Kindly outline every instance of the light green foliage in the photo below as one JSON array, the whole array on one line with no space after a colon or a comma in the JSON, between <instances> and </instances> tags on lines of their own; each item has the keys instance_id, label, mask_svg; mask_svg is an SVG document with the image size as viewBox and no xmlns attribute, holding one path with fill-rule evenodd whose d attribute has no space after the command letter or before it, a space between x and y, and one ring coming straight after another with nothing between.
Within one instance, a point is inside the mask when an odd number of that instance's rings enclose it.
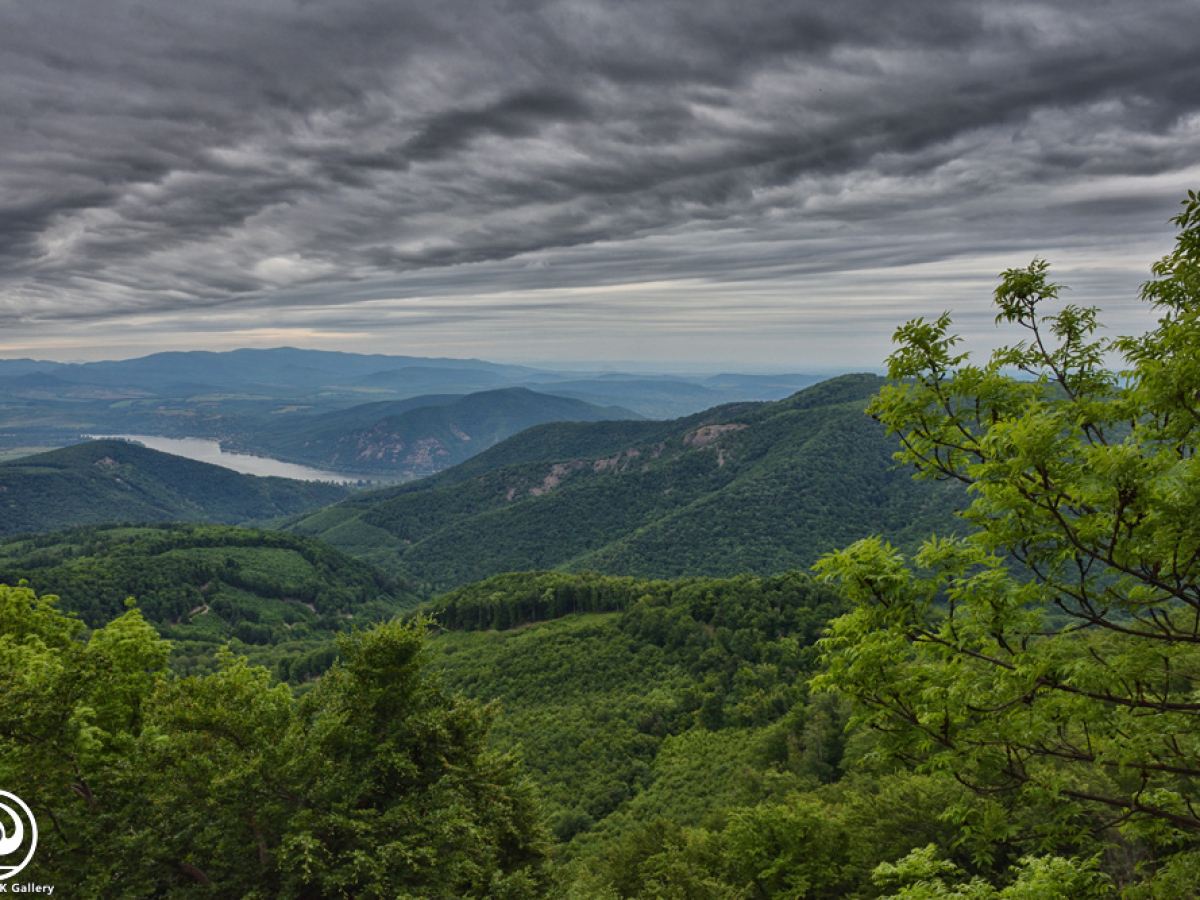
<instances>
[{"instance_id":1,"label":"light green foliage","mask_svg":"<svg viewBox=\"0 0 1200 900\"><path fill-rule=\"evenodd\" d=\"M42 825L41 842L28 876L72 897L331 897L524 898L542 894L544 852L536 808L512 761L486 748L490 711L444 693L426 672L423 623L383 625L340 638L343 661L299 701L265 672L225 652L215 675L174 679L165 673L167 647L135 609L93 633L29 589L0 587L0 771L6 787L30 803Z\"/></svg>"},{"instance_id":2,"label":"light green foliage","mask_svg":"<svg viewBox=\"0 0 1200 900\"><path fill-rule=\"evenodd\" d=\"M663 740L694 727L714 731L726 726L743 728L776 724L804 695L801 676L812 664L812 644L829 617L842 609L835 596L798 572L768 578L692 579L666 582L555 573L527 573L502 576L437 599L426 608L438 619L460 628L485 627L495 621L511 627L551 615L564 616L541 628L440 635L435 644L435 663L453 687L481 700L500 699L506 712L497 725L497 741L522 745L528 769L544 788L554 832L564 840L602 820L652 782L651 769ZM678 802L695 805L694 816L702 815L708 793L728 795L732 789L727 779L710 777L699 792L683 790ZM623 608L620 616L570 616L572 609ZM791 720L778 726L782 734L805 725ZM786 737L772 751L787 758Z\"/></svg>"},{"instance_id":3,"label":"light green foliage","mask_svg":"<svg viewBox=\"0 0 1200 900\"><path fill-rule=\"evenodd\" d=\"M1012 869L1010 882L1000 889L979 876L963 882L964 873L959 867L938 857L938 849L932 845L914 851L896 864L883 863L873 873L874 881L883 885L908 882L897 893L888 895L881 900L1100 900L1114 896L1111 881L1097 871L1098 859L1079 860L1056 857L1024 857Z\"/></svg>"},{"instance_id":4,"label":"light green foliage","mask_svg":"<svg viewBox=\"0 0 1200 900\"><path fill-rule=\"evenodd\" d=\"M928 840L938 856L955 856L953 829L938 818L948 803L964 801L962 788L949 779L903 773L799 790L778 771L758 771L763 799L727 796L698 822L681 816L668 805L655 815L653 803L630 802L628 811L603 824L599 840L571 844L571 861L563 872L570 884L593 891L580 896L604 896L603 888L622 898L645 898L665 896L731 898L805 898L809 900L861 900L878 897L884 889L872 883L871 872L884 861L902 856ZM753 763L745 755L737 762L746 768ZM700 758L693 761L698 778L702 771ZM681 793L693 787L675 782Z\"/></svg>"},{"instance_id":5,"label":"light green foliage","mask_svg":"<svg viewBox=\"0 0 1200 900\"><path fill-rule=\"evenodd\" d=\"M995 846L1014 843L1041 853L1090 854L1095 838L1119 826L1126 860L1152 875L1156 855L1193 849L1200 838L1200 520L1200 277L1200 199L1193 192L1175 221L1182 230L1174 252L1156 264L1142 293L1162 317L1146 336L1099 339L1096 310L1067 305L1052 311L1059 293L1042 260L1005 273L996 294L998 321L1025 330L1027 340L999 350L980 366L958 351L949 318L910 322L898 331L890 383L869 407L905 444L898 458L916 466L920 477L955 479L969 484L974 501L964 517L978 530L967 538L931 540L910 561L878 539L862 541L821 561L822 575L841 584L856 611L834 622L823 648L827 667L816 683L850 693L858 703L857 721L885 733L880 751L929 771L948 772L1007 805L1006 815L960 814L963 838L985 862ZM907 893L900 896L1027 896L966 893Z\"/></svg>"}]
</instances>

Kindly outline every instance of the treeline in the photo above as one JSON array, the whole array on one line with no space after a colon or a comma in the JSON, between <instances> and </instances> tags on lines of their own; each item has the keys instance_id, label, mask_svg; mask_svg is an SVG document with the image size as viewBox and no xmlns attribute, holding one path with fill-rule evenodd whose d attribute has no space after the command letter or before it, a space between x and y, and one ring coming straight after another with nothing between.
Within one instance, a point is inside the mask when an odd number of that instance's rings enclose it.
<instances>
[{"instance_id":1,"label":"treeline","mask_svg":"<svg viewBox=\"0 0 1200 900\"><path fill-rule=\"evenodd\" d=\"M529 623L548 620L575 613L613 612L622 610L637 598L639 586L646 583L635 579L605 576L589 572L574 574L547 572L517 572L501 574L441 595L421 608L442 627L453 630L469 630L506 629Z\"/></svg>"},{"instance_id":2,"label":"treeline","mask_svg":"<svg viewBox=\"0 0 1200 900\"><path fill-rule=\"evenodd\" d=\"M681 633L678 627L683 618L715 628L752 630L768 640L786 633L811 641L817 629L831 616L840 611L836 594L815 584L799 571L768 577L744 575L733 578L689 578L670 580L652 580L603 575L593 572L516 572L499 575L441 595L420 609L443 628L454 630L501 630L573 614L630 611L629 622L645 638L656 644L679 643Z\"/></svg>"}]
</instances>

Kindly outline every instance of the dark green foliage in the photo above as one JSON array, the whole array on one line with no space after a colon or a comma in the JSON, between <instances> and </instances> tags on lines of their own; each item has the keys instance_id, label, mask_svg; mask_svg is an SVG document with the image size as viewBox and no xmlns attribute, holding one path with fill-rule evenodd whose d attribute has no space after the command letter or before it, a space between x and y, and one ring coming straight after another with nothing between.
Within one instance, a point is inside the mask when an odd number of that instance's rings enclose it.
<instances>
[{"instance_id":1,"label":"dark green foliage","mask_svg":"<svg viewBox=\"0 0 1200 900\"><path fill-rule=\"evenodd\" d=\"M437 659L453 686L481 699L502 698L505 711L497 730L502 737L521 733L532 771L541 773L560 836L604 817L643 788L661 740L695 727L762 726L780 720L803 694L797 681L810 664L813 644L826 620L842 608L837 598L797 572L769 578L691 579L663 583L552 572L504 575L439 598L425 607L445 629L511 628L539 620L558 619L551 628L518 632L511 640L483 634L476 640L442 635L434 645L444 653ZM624 609L620 616L573 616L574 612Z\"/></svg>"},{"instance_id":2,"label":"dark green foliage","mask_svg":"<svg viewBox=\"0 0 1200 900\"><path fill-rule=\"evenodd\" d=\"M284 680L303 681L324 671L334 659L328 639L339 631L392 617L418 602L405 584L364 563L316 541L282 533L221 526L191 525L99 526L0 542L0 581L27 581L40 593L59 595L64 608L78 614L86 624L97 626L122 612L127 597L137 597L141 611L174 643L173 666L185 674L213 671L216 648L232 638L254 661L273 667Z\"/></svg>"},{"instance_id":3,"label":"dark green foliage","mask_svg":"<svg viewBox=\"0 0 1200 900\"><path fill-rule=\"evenodd\" d=\"M620 611L640 597L645 582L629 578L619 578L588 573L572 574L549 572L514 572L495 576L442 595L422 607L422 612L433 617L441 627L453 630L507 629L523 624L557 618L574 613L590 613Z\"/></svg>"},{"instance_id":4,"label":"dark green foliage","mask_svg":"<svg viewBox=\"0 0 1200 900\"><path fill-rule=\"evenodd\" d=\"M55 530L75 526L117 521L134 522L192 521L232 524L291 515L330 504L347 497L348 489L338 485L244 475L219 466L188 460L120 440L79 444L0 465L0 536Z\"/></svg>"},{"instance_id":5,"label":"dark green foliage","mask_svg":"<svg viewBox=\"0 0 1200 900\"><path fill-rule=\"evenodd\" d=\"M821 554L863 536L882 532L904 546L914 545L933 529L952 530L963 493L953 485L915 483L891 464L898 444L861 411L882 380L862 374L827 381L777 403L736 403L671 423L600 423L588 426L550 425L517 436L461 466L424 481L359 497L288 525L292 531L317 536L362 557L398 567L437 590L469 583L503 571L538 569L591 570L638 577L729 576L742 572L768 574L812 564Z\"/></svg>"}]
</instances>

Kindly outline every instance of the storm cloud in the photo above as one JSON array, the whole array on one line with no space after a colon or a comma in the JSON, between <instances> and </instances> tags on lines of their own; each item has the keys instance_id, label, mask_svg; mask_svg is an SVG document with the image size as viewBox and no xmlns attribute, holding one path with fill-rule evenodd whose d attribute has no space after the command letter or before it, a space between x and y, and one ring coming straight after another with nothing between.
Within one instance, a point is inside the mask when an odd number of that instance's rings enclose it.
<instances>
[{"instance_id":1,"label":"storm cloud","mask_svg":"<svg viewBox=\"0 0 1200 900\"><path fill-rule=\"evenodd\" d=\"M747 349L764 334L792 339L879 326L985 297L998 268L1058 256L1080 295L1108 304L1127 298L1172 237L1166 221L1188 188L1200 187L1200 5L1171 2L848 2L547 0L406 2L391 0L236 0L81 3L4 4L0 16L0 314L9 353L84 333L240 334L261 331L358 335L410 333L433 348L511 340L545 323L544 342L565 347L574 336L613 355L639 324L661 335L741 335Z\"/></svg>"}]
</instances>

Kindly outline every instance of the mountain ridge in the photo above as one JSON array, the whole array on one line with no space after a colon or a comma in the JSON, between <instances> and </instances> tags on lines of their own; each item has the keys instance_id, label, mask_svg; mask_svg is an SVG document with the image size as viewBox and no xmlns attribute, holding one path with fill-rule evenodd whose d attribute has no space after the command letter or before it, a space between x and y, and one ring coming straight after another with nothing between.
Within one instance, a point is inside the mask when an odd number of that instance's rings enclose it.
<instances>
[{"instance_id":1,"label":"mountain ridge","mask_svg":"<svg viewBox=\"0 0 1200 900\"><path fill-rule=\"evenodd\" d=\"M354 474L410 478L427 476L464 460L529 427L550 422L638 418L636 413L617 407L601 407L582 401L518 387L506 387L463 395L433 395L394 401L380 401L320 415L285 419L261 431L224 442L237 448L263 452L276 458Z\"/></svg>"},{"instance_id":2,"label":"mountain ridge","mask_svg":"<svg viewBox=\"0 0 1200 900\"><path fill-rule=\"evenodd\" d=\"M289 530L321 538L355 555L397 568L435 589L448 589L506 571L539 569L584 570L651 578L770 574L811 565L820 554L880 531L898 544L913 546L934 530L945 532L961 527L952 514L964 498L956 487L913 480L891 464L897 445L862 409L884 380L874 375L855 375L824 382L781 401L728 404L669 423L601 423L585 427L549 425L517 435L463 464L420 482L359 496L286 524ZM587 437L603 451L579 453Z\"/></svg>"}]
</instances>

